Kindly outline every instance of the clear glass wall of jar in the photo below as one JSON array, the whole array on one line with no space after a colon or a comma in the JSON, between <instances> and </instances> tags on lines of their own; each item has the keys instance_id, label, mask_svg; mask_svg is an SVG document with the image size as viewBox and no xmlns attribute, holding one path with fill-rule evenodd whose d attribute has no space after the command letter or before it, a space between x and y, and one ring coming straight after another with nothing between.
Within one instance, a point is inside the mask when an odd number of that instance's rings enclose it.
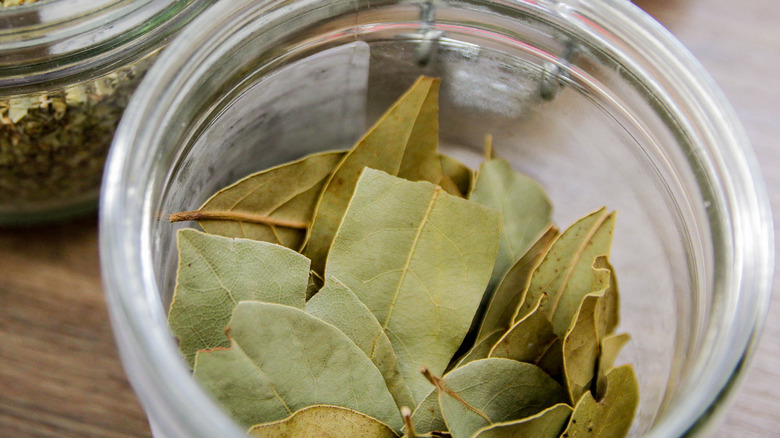
<instances>
[{"instance_id":1,"label":"clear glass wall of jar","mask_svg":"<svg viewBox=\"0 0 780 438\"><path fill-rule=\"evenodd\" d=\"M212 1L140 0L43 0L36 2L10 0L0 7L0 226L28 225L64 219L92 211L96 207L104 161L116 127L129 98L158 51L187 23L209 5Z\"/></svg>"}]
</instances>

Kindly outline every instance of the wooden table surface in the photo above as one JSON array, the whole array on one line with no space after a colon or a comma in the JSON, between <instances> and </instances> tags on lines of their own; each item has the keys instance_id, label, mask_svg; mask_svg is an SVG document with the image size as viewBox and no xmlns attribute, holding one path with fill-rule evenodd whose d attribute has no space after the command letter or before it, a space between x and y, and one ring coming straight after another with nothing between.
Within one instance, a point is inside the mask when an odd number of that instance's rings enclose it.
<instances>
[{"instance_id":1,"label":"wooden table surface","mask_svg":"<svg viewBox=\"0 0 780 438\"><path fill-rule=\"evenodd\" d=\"M147 437L151 435L142 410L128 384L119 360L109 324L99 274L96 219L92 217L70 223L40 229L0 230L0 437ZM780 218L780 39L780 3L776 0L640 0L636 2L671 30L707 68L735 107L749 134L766 179L775 217ZM715 436L748 438L780 437L780 296L775 293L761 342L749 372ZM777 224L774 235L780 236Z\"/></svg>"}]
</instances>

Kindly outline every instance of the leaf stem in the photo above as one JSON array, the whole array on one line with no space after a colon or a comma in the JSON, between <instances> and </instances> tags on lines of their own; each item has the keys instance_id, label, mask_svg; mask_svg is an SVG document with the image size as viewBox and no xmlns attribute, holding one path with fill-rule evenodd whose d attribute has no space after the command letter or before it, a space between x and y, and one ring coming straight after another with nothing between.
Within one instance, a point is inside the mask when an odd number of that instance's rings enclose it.
<instances>
[{"instance_id":1,"label":"leaf stem","mask_svg":"<svg viewBox=\"0 0 780 438\"><path fill-rule=\"evenodd\" d=\"M420 370L424 377L436 387L439 391L447 394L462 404L467 408L480 416L490 424L494 422L484 413L478 409L472 406L456 393L449 388L447 386L442 379L436 376L426 367L422 366Z\"/></svg>"},{"instance_id":2,"label":"leaf stem","mask_svg":"<svg viewBox=\"0 0 780 438\"><path fill-rule=\"evenodd\" d=\"M485 160L490 160L494 158L492 139L493 140L492 134L486 134L485 137L485 148L484 150Z\"/></svg>"},{"instance_id":3,"label":"leaf stem","mask_svg":"<svg viewBox=\"0 0 780 438\"><path fill-rule=\"evenodd\" d=\"M169 216L170 222L210 220L220 220L244 222L297 229L306 229L309 225L304 222L294 221L275 218L267 216L246 213L227 211L187 211L172 214Z\"/></svg>"},{"instance_id":4,"label":"leaf stem","mask_svg":"<svg viewBox=\"0 0 780 438\"><path fill-rule=\"evenodd\" d=\"M412 412L409 407L403 406L400 411L403 419L405 429L405 433L404 438L417 438L417 436L412 419L411 421Z\"/></svg>"}]
</instances>

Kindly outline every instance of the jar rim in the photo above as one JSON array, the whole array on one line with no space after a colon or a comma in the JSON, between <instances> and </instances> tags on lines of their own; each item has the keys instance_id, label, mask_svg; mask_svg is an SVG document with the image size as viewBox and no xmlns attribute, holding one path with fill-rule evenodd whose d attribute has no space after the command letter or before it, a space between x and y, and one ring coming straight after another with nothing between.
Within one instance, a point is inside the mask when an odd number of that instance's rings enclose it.
<instances>
[{"instance_id":1,"label":"jar rim","mask_svg":"<svg viewBox=\"0 0 780 438\"><path fill-rule=\"evenodd\" d=\"M101 200L100 240L103 275L116 335L126 360L125 365L149 411L159 409L184 419L189 409L215 413L214 417L202 415L183 426L191 433L242 434L190 378L168 333L164 315L138 299L138 289L152 295L157 286L147 252L151 247L149 227L155 212L147 211L143 193L126 193L129 177L138 178L138 171L147 167L154 152L150 149L168 119L177 95L197 82L190 75L204 74L197 66L211 56L217 57L228 50L209 44L238 30L224 24L254 19L282 4L288 9L278 13L289 14L296 4L311 4L312 0L268 2L260 5L216 9L198 18L174 43L147 75L133 102L135 111L122 121L109 159ZM768 196L746 135L732 108L711 78L693 57L666 29L630 2L603 0L537 0L535 7L561 11L562 6L576 7L581 16L575 24L579 30L601 39L607 32L611 38L625 38L625 44L642 38L653 43L655 62L665 67L668 75L676 78L682 97L707 124L714 137L721 139L714 150L700 151L726 174L724 183L734 236L730 242L736 274L720 287L735 294L737 302L729 310L735 332L728 347L713 352L707 363L702 363L694 383L699 391L684 396L675 407L681 411L659 419L648 434L654 437L683 436L700 432L733 389L755 347L770 296L774 253ZM766 236L765 242L750 242L754 234ZM155 328L148 325L150 319L161 324ZM243 8L252 8L252 14L242 14ZM707 364L715 365L712 370L704 369ZM165 421L178 421L170 416Z\"/></svg>"},{"instance_id":2,"label":"jar rim","mask_svg":"<svg viewBox=\"0 0 780 438\"><path fill-rule=\"evenodd\" d=\"M121 65L126 65L159 47L177 31L209 5L212 1L184 0L74 0L64 1L54 0L0 9L0 90L12 90L14 94L37 91L31 85L52 88L64 80L70 82L97 77Z\"/></svg>"}]
</instances>

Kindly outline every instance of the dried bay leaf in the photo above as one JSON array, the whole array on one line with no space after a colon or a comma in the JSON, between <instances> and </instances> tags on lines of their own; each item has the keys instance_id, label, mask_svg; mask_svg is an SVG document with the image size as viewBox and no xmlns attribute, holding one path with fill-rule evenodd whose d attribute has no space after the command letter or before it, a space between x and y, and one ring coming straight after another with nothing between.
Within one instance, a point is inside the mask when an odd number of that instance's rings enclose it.
<instances>
[{"instance_id":1,"label":"dried bay leaf","mask_svg":"<svg viewBox=\"0 0 780 438\"><path fill-rule=\"evenodd\" d=\"M238 422L248 427L253 425L281 420L308 406L322 404L344 407L369 415L397 430L402 427L401 417L379 371L361 350L337 328L295 308L271 303L245 301L237 304L229 326L230 347L197 352L194 374L203 387L207 389Z\"/></svg>"},{"instance_id":2,"label":"dried bay leaf","mask_svg":"<svg viewBox=\"0 0 780 438\"><path fill-rule=\"evenodd\" d=\"M324 405L315 405L298 410L289 417L276 422L255 425L249 431L249 436L255 438L394 438L399 438L398 434L387 425L372 417L343 407Z\"/></svg>"},{"instance_id":3,"label":"dried bay leaf","mask_svg":"<svg viewBox=\"0 0 780 438\"><path fill-rule=\"evenodd\" d=\"M569 405L561 403L553 406L535 415L523 419L510 422L498 423L481 429L475 434L473 438L515 438L520 437L549 438L558 438L565 427L572 413L572 409Z\"/></svg>"},{"instance_id":4,"label":"dried bay leaf","mask_svg":"<svg viewBox=\"0 0 780 438\"><path fill-rule=\"evenodd\" d=\"M607 373L607 386L606 393L601 401L597 402L589 391L585 392L577 404L562 437L571 438L595 437L602 438L621 438L627 435L639 401L639 388L632 365L624 365L613 369Z\"/></svg>"},{"instance_id":5,"label":"dried bay leaf","mask_svg":"<svg viewBox=\"0 0 780 438\"><path fill-rule=\"evenodd\" d=\"M198 220L199 225L208 233L231 237L240 237L276 243L300 251L306 232L306 225L311 222L320 193L330 175L346 153L342 151L333 151L310 155L299 160L271 168L246 177L216 193L202 205L198 212L226 212L225 218L238 214L237 218L251 216L266 217L282 223L286 222L303 224L304 228L284 226L241 220Z\"/></svg>"},{"instance_id":6,"label":"dried bay leaf","mask_svg":"<svg viewBox=\"0 0 780 438\"><path fill-rule=\"evenodd\" d=\"M523 301L530 282L531 273L536 268L548 251L552 244L558 236L558 229L551 226L544 233L528 250L506 273L499 283L489 302L477 336L477 343L497 330L508 331L513 324L513 318L518 308Z\"/></svg>"},{"instance_id":7,"label":"dried bay leaf","mask_svg":"<svg viewBox=\"0 0 780 438\"><path fill-rule=\"evenodd\" d=\"M543 304L547 297L543 295L532 312L512 326L494 345L489 353L489 357L505 358L528 363L539 364L541 360L553 346L558 338L547 315L543 309Z\"/></svg>"},{"instance_id":8,"label":"dried bay leaf","mask_svg":"<svg viewBox=\"0 0 780 438\"><path fill-rule=\"evenodd\" d=\"M418 405L414 411L411 420L414 425L415 429L418 434L428 434L435 431L447 431L447 426L441 413L439 402L438 390L434 387L429 393Z\"/></svg>"},{"instance_id":9,"label":"dried bay leaf","mask_svg":"<svg viewBox=\"0 0 780 438\"><path fill-rule=\"evenodd\" d=\"M399 370L398 361L390 341L374 316L370 311L346 285L334 278L330 278L316 295L306 303L306 312L338 328L364 352L380 371L391 394L395 400L399 409L404 406L411 407L417 406L409 388Z\"/></svg>"},{"instance_id":10,"label":"dried bay leaf","mask_svg":"<svg viewBox=\"0 0 780 438\"><path fill-rule=\"evenodd\" d=\"M623 347L629 342L631 338L629 334L624 333L622 334L613 334L605 336L601 341L601 345L598 362L597 384L596 397L600 401L606 392L607 382L606 375L612 369L619 354Z\"/></svg>"},{"instance_id":11,"label":"dried bay leaf","mask_svg":"<svg viewBox=\"0 0 780 438\"><path fill-rule=\"evenodd\" d=\"M454 438L470 437L483 428L493 424L517 420L528 417L565 400L563 388L542 370L534 365L501 358L491 358L474 361L452 371L441 378L437 385L439 393L440 408L449 430Z\"/></svg>"},{"instance_id":12,"label":"dried bay leaf","mask_svg":"<svg viewBox=\"0 0 780 438\"><path fill-rule=\"evenodd\" d=\"M491 159L483 162L478 172L474 187L469 196L470 200L502 212L503 223L499 250L488 289L493 290L510 267L524 255L552 223L551 215L552 206L541 185L533 179L513 170L505 159Z\"/></svg>"},{"instance_id":13,"label":"dried bay leaf","mask_svg":"<svg viewBox=\"0 0 780 438\"><path fill-rule=\"evenodd\" d=\"M308 280L309 262L305 257L287 248L275 244L244 239L236 239L206 234L192 229L181 229L177 235L179 261L176 286L168 317L172 331L179 341L179 347L191 367L198 350L230 346L225 331L234 308L240 300L253 300L271 302L303 308Z\"/></svg>"},{"instance_id":14,"label":"dried bay leaf","mask_svg":"<svg viewBox=\"0 0 780 438\"><path fill-rule=\"evenodd\" d=\"M438 184L448 192L448 193L462 197L466 196L471 192L474 180L474 171L454 157L444 154L440 154L439 156L442 173L442 181ZM447 183L443 183L446 179Z\"/></svg>"},{"instance_id":15,"label":"dried bay leaf","mask_svg":"<svg viewBox=\"0 0 780 438\"><path fill-rule=\"evenodd\" d=\"M596 374L596 368L600 345L600 339L598 335L596 309L603 297L603 291L590 294L584 298L572 324L563 341L563 365L565 380L570 402L574 403L579 400L583 393L590 390Z\"/></svg>"},{"instance_id":16,"label":"dried bay leaf","mask_svg":"<svg viewBox=\"0 0 780 438\"><path fill-rule=\"evenodd\" d=\"M564 336L585 295L591 292L593 264L597 257L608 255L611 244L615 218L615 213L609 213L603 208L579 220L572 225L555 241L542 261L532 274L531 281L525 299L514 318L515 322L529 313L541 295L546 293L550 298L544 307L553 324L554 331L559 336Z\"/></svg>"},{"instance_id":17,"label":"dried bay leaf","mask_svg":"<svg viewBox=\"0 0 780 438\"><path fill-rule=\"evenodd\" d=\"M600 328L602 336L613 332L619 323L619 294L616 274L614 269L609 262L607 256L597 257L594 263L594 269L604 270L609 271L609 288L605 291L599 311L604 314L600 319L604 325Z\"/></svg>"},{"instance_id":18,"label":"dried bay leaf","mask_svg":"<svg viewBox=\"0 0 780 438\"><path fill-rule=\"evenodd\" d=\"M421 366L427 366L436 374L444 371L464 338L489 278L498 245L500 219L497 212L470 201L450 195L429 182L409 182L378 170L366 169L361 177L333 244L326 266L326 278L336 277L351 289L376 317L390 339L399 360L400 369L416 400L421 401L430 391L430 385L419 372Z\"/></svg>"},{"instance_id":19,"label":"dried bay leaf","mask_svg":"<svg viewBox=\"0 0 780 438\"><path fill-rule=\"evenodd\" d=\"M441 168L438 152L438 95L440 79L425 77L420 77L358 142L344 157L330 176L318 200L314 218L306 238L304 254L311 259L313 269L321 274L324 270L325 263L335 235L349 203L356 184L364 168L368 167L386 172L412 181L423 180L438 184L441 178Z\"/></svg>"},{"instance_id":20,"label":"dried bay leaf","mask_svg":"<svg viewBox=\"0 0 780 438\"><path fill-rule=\"evenodd\" d=\"M484 338L473 346L464 356L457 361L455 367L459 367L475 360L488 358L491 350L504 335L504 330L497 330Z\"/></svg>"}]
</instances>

